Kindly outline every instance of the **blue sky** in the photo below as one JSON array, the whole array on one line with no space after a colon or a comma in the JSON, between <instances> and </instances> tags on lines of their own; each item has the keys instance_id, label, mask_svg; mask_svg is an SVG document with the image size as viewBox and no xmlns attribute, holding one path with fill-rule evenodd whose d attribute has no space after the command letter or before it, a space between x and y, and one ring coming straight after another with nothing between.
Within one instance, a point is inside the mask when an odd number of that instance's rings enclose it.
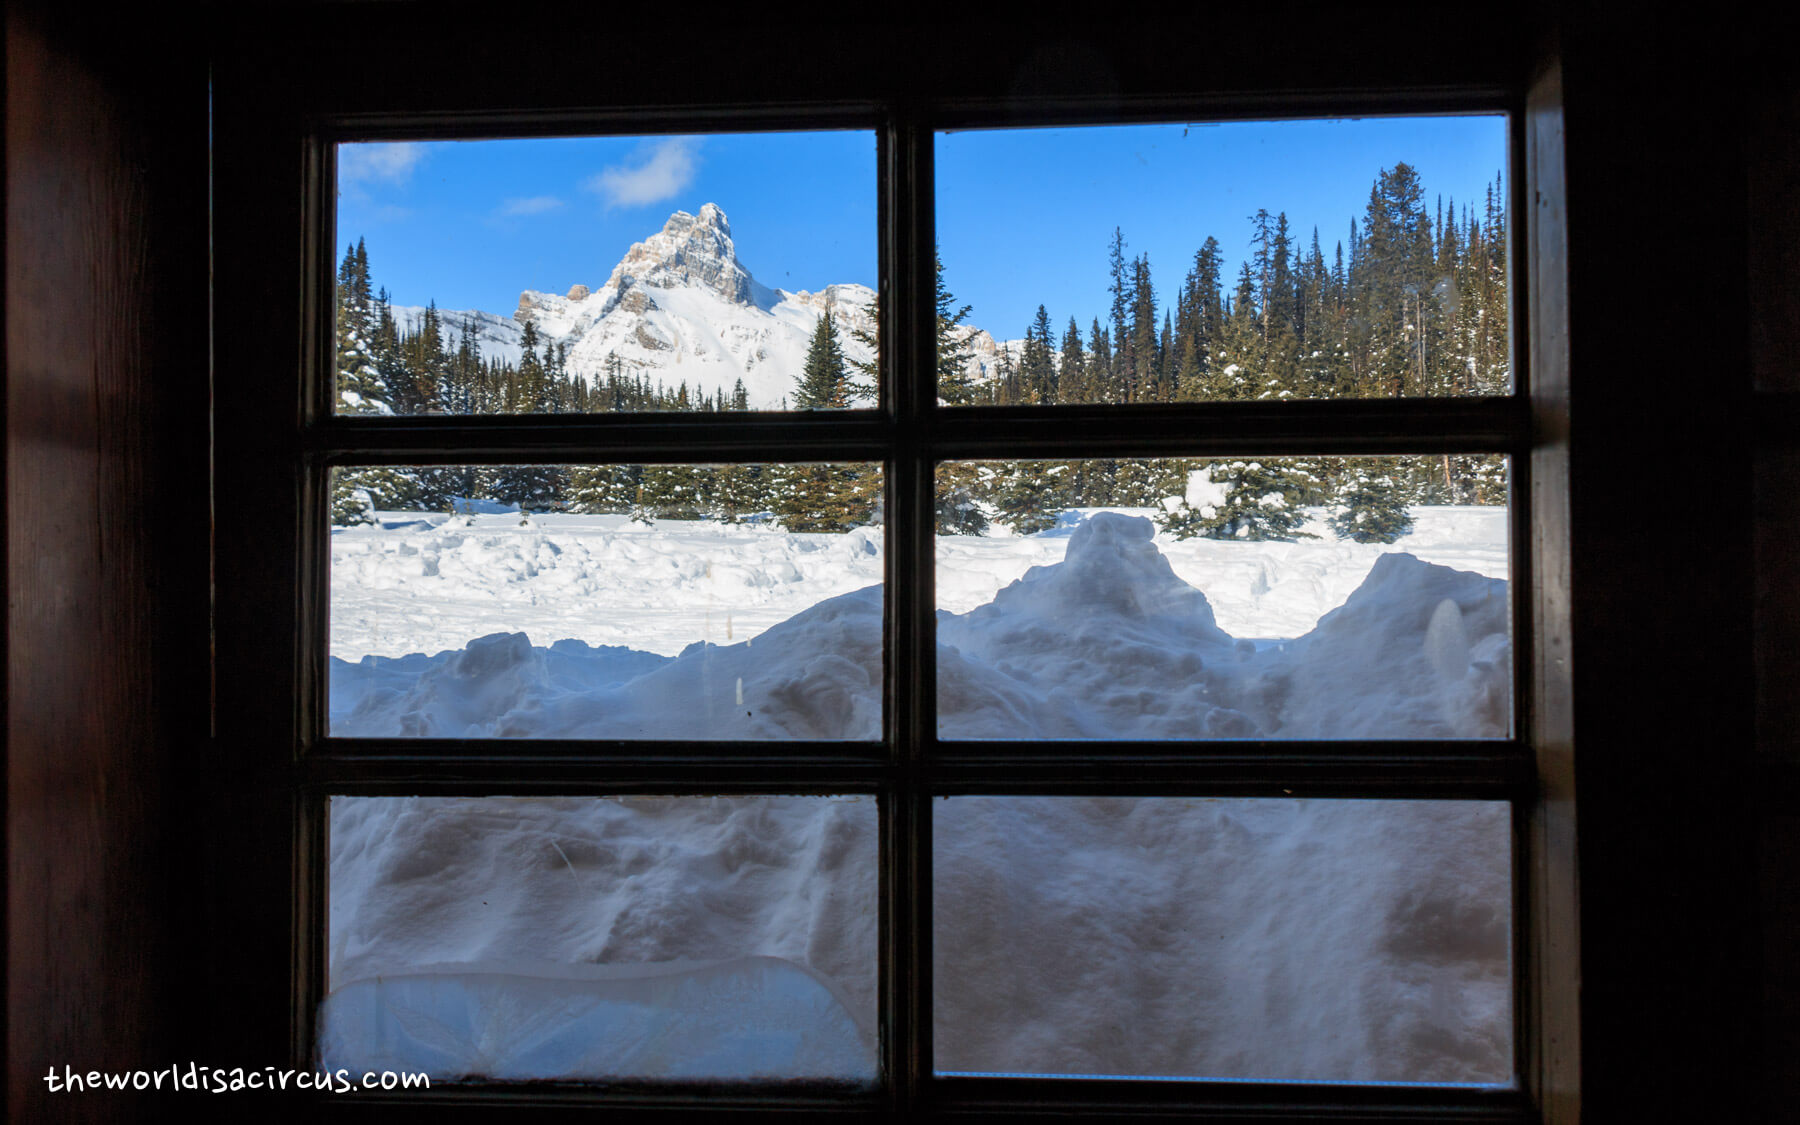
<instances>
[{"instance_id":1,"label":"blue sky","mask_svg":"<svg viewBox=\"0 0 1800 1125\"><path fill-rule=\"evenodd\" d=\"M794 291L850 281L874 285L877 265L874 135L838 132L347 145L340 149L338 247L366 237L374 280L398 303L511 312L523 288L562 292L577 283L598 287L631 244L657 231L670 213L716 202L728 213L740 258L761 283ZM1327 257L1363 210L1376 173L1402 160L1418 168L1433 206L1438 195L1475 205L1506 161L1504 118L1489 116L975 131L937 137L938 226L948 285L975 323L1003 338L1020 336L1041 301L1059 333L1072 313L1085 326L1108 308L1106 257L1113 228L1123 230L1128 258L1148 253L1160 302L1173 299L1200 243L1210 234L1222 243L1228 283L1249 248L1249 217L1260 207L1286 213L1302 246L1316 224Z\"/></svg>"}]
</instances>

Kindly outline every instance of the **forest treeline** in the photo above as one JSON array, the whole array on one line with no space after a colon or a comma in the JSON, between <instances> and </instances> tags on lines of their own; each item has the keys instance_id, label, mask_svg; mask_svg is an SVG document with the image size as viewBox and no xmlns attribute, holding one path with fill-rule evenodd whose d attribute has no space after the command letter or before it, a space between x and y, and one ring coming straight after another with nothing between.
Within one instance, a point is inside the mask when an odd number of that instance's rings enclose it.
<instances>
[{"instance_id":1,"label":"forest treeline","mask_svg":"<svg viewBox=\"0 0 1800 1125\"><path fill-rule=\"evenodd\" d=\"M1110 307L1083 325L1072 315L1059 333L1041 304L1021 340L1002 347L983 375L973 375L966 305L959 306L937 270L938 394L946 405L1164 402L1505 394L1510 384L1504 191L1498 176L1479 207L1440 200L1429 208L1418 171L1402 162L1376 176L1367 206L1327 257L1316 228L1303 244L1283 213L1250 215L1249 251L1233 284L1224 284L1220 243L1210 236L1196 251L1171 299L1159 295L1147 256L1128 257L1125 233L1116 230L1108 249ZM1023 534L1049 527L1069 507L1153 506L1173 534L1255 539L1297 537L1306 507L1327 506L1336 535L1390 543L1411 525L1406 509L1417 504L1506 502L1505 460L1497 455L1418 457L1116 460L952 463L938 469L937 524L942 533L981 534L996 520ZM338 273L337 364L340 411L450 414L745 410L748 406L741 379L730 395L662 384L612 357L593 375L569 371L565 346L541 339L532 321L523 321L519 362L483 355L472 324L447 326L434 304L409 328L396 323L385 291L373 292L367 251L361 240L347 251ZM766 515L792 531L842 530L880 520L879 467L798 465L660 466L341 469L333 482L333 521L365 521L374 509L448 510L454 497L491 499L533 510L629 513L641 519L743 519ZM828 312L818 323L790 401L795 409L840 409L874 402L873 366L846 359L840 327Z\"/></svg>"}]
</instances>

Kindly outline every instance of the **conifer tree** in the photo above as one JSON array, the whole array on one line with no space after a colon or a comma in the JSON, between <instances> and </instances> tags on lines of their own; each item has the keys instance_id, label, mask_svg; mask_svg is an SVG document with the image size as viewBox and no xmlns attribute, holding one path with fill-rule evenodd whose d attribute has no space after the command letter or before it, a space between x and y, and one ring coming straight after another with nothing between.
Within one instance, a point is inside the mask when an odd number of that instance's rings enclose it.
<instances>
[{"instance_id":1,"label":"conifer tree","mask_svg":"<svg viewBox=\"0 0 1800 1125\"><path fill-rule=\"evenodd\" d=\"M1287 540L1316 537L1301 530L1306 519L1302 506L1317 483L1304 468L1277 460L1212 461L1199 470L1198 489L1183 497L1181 503L1166 510L1160 524L1177 539L1201 536L1218 539L1263 540Z\"/></svg>"},{"instance_id":2,"label":"conifer tree","mask_svg":"<svg viewBox=\"0 0 1800 1125\"><path fill-rule=\"evenodd\" d=\"M1396 467L1387 459L1356 459L1344 468L1333 503L1336 510L1328 522L1338 537L1361 543L1392 543L1411 530L1413 522L1406 505L1406 488L1395 472Z\"/></svg>"},{"instance_id":3,"label":"conifer tree","mask_svg":"<svg viewBox=\"0 0 1800 1125\"><path fill-rule=\"evenodd\" d=\"M747 517L766 508L768 504L768 495L764 478L764 465L725 464L716 467L712 473L711 513L723 523L737 524Z\"/></svg>"},{"instance_id":4,"label":"conifer tree","mask_svg":"<svg viewBox=\"0 0 1800 1125\"><path fill-rule=\"evenodd\" d=\"M939 401L947 405L967 405L977 402L982 397L981 390L970 376L968 366L971 353L966 338L957 334L973 307L965 303L959 307L945 282L942 258L935 258L935 317L937 393Z\"/></svg>"},{"instance_id":5,"label":"conifer tree","mask_svg":"<svg viewBox=\"0 0 1800 1125\"><path fill-rule=\"evenodd\" d=\"M879 470L869 465L788 464L773 467L769 511L784 529L796 532L845 532L879 520L880 489Z\"/></svg>"},{"instance_id":6,"label":"conifer tree","mask_svg":"<svg viewBox=\"0 0 1800 1125\"><path fill-rule=\"evenodd\" d=\"M1054 401L1062 403L1086 403L1085 392L1087 362L1080 329L1075 319L1071 317L1061 340L1061 359Z\"/></svg>"},{"instance_id":7,"label":"conifer tree","mask_svg":"<svg viewBox=\"0 0 1800 1125\"><path fill-rule=\"evenodd\" d=\"M1218 346L1223 311L1220 290L1221 251L1217 239L1209 236L1196 254L1177 303L1173 348L1174 397L1182 401L1199 401L1216 394L1216 388L1211 385L1213 358Z\"/></svg>"},{"instance_id":8,"label":"conifer tree","mask_svg":"<svg viewBox=\"0 0 1800 1125\"><path fill-rule=\"evenodd\" d=\"M1040 304L1033 322L1028 328L1022 347L1018 371L1020 393L1016 401L1044 404L1055 402L1057 378L1054 359L1055 351L1047 312L1044 306Z\"/></svg>"},{"instance_id":9,"label":"conifer tree","mask_svg":"<svg viewBox=\"0 0 1800 1125\"><path fill-rule=\"evenodd\" d=\"M639 477L635 510L649 521L663 519L670 520L695 521L707 518L710 513L710 472L706 467L683 464L654 464L644 466Z\"/></svg>"},{"instance_id":10,"label":"conifer tree","mask_svg":"<svg viewBox=\"0 0 1800 1125\"><path fill-rule=\"evenodd\" d=\"M1116 227L1108 252L1108 260L1110 281L1108 290L1112 295L1110 314L1110 340L1113 347L1108 368L1098 374L1096 402L1127 402L1129 341L1128 318L1132 294L1123 252L1126 244L1121 229Z\"/></svg>"},{"instance_id":11,"label":"conifer tree","mask_svg":"<svg viewBox=\"0 0 1800 1125\"><path fill-rule=\"evenodd\" d=\"M835 320L827 307L816 326L793 398L795 408L803 410L842 409L848 407L848 389L844 356L836 335Z\"/></svg>"},{"instance_id":12,"label":"conifer tree","mask_svg":"<svg viewBox=\"0 0 1800 1125\"><path fill-rule=\"evenodd\" d=\"M880 296L878 292L874 299L862 310L864 318L874 327L866 328L854 323L850 329L850 335L870 357L862 360L846 358L851 373L847 380L847 395L852 402L874 406L879 403L880 387L880 359L879 332L881 317Z\"/></svg>"},{"instance_id":13,"label":"conifer tree","mask_svg":"<svg viewBox=\"0 0 1800 1125\"><path fill-rule=\"evenodd\" d=\"M631 511L636 503L644 466L637 465L585 465L571 468L566 493L570 510L592 514L623 514Z\"/></svg>"},{"instance_id":14,"label":"conifer tree","mask_svg":"<svg viewBox=\"0 0 1800 1125\"><path fill-rule=\"evenodd\" d=\"M991 490L986 478L993 469L973 462L942 462L937 465L934 482L934 527L938 535L984 535L991 524L982 506L982 498Z\"/></svg>"},{"instance_id":15,"label":"conifer tree","mask_svg":"<svg viewBox=\"0 0 1800 1125\"><path fill-rule=\"evenodd\" d=\"M1090 344L1085 382L1085 394L1079 401L1083 403L1098 403L1110 401L1108 393L1113 365L1113 355L1109 331L1095 318L1092 322L1089 336Z\"/></svg>"},{"instance_id":16,"label":"conifer tree","mask_svg":"<svg viewBox=\"0 0 1800 1125\"><path fill-rule=\"evenodd\" d=\"M1068 470L1065 464L1039 461L1004 462L996 467L990 486L991 501L998 519L1011 527L1016 534L1028 535L1052 528L1064 507L1063 478Z\"/></svg>"},{"instance_id":17,"label":"conifer tree","mask_svg":"<svg viewBox=\"0 0 1800 1125\"><path fill-rule=\"evenodd\" d=\"M386 401L381 376L372 353L373 316L366 249L360 238L356 246L348 248L338 273L336 301L336 336L337 408L340 413L393 413Z\"/></svg>"}]
</instances>

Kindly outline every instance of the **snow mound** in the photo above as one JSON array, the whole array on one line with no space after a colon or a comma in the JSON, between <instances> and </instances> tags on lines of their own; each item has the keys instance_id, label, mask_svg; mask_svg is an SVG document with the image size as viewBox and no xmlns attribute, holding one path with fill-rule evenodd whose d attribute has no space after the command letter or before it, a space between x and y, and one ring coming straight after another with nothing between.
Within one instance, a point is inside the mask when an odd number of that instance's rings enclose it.
<instances>
[{"instance_id":1,"label":"snow mound","mask_svg":"<svg viewBox=\"0 0 1800 1125\"><path fill-rule=\"evenodd\" d=\"M525 634L496 634L474 640L462 650L394 661L367 656L356 666L334 660L332 734L342 736L520 737L773 740L780 739L874 739L880 731L881 588L871 587L819 603L749 641L725 647L697 641L673 659L607 648L581 653L533 648ZM397 682L396 663L416 672L410 685ZM621 678L625 669L647 666L646 656L658 663L634 678ZM343 700L356 702L339 714L339 684ZM377 678L388 681L382 688L367 686Z\"/></svg>"},{"instance_id":2,"label":"snow mound","mask_svg":"<svg viewBox=\"0 0 1800 1125\"><path fill-rule=\"evenodd\" d=\"M1372 738L1503 738L1511 721L1506 582L1429 563L1403 553L1384 554L1350 597L1302 637L1275 645L1234 638L1220 629L1206 595L1176 576L1145 518L1100 511L1076 526L1061 562L1033 568L968 614L938 613L939 727L944 737L973 739ZM822 600L746 642L724 646L698 641L671 659L614 647L532 646L524 633L490 635L436 656L332 662L332 734L342 736L528 737L773 740L878 738L880 729L882 600L879 586Z\"/></svg>"},{"instance_id":3,"label":"snow mound","mask_svg":"<svg viewBox=\"0 0 1800 1125\"><path fill-rule=\"evenodd\" d=\"M935 1057L940 1071L1208 1077L1276 1081L1384 1081L1506 1083L1512 1076L1509 807L1503 802L1238 799L968 797L933 802Z\"/></svg>"},{"instance_id":4,"label":"snow mound","mask_svg":"<svg viewBox=\"0 0 1800 1125\"><path fill-rule=\"evenodd\" d=\"M322 1069L423 1071L439 1081L476 1077L517 1080L629 1078L670 1080L845 1079L869 1082L876 1075L873 1045L826 980L791 962L771 957L745 957L716 963L607 966L535 966L529 975L505 965L457 965L354 982L334 992L321 1004L319 1054Z\"/></svg>"},{"instance_id":5,"label":"snow mound","mask_svg":"<svg viewBox=\"0 0 1800 1125\"><path fill-rule=\"evenodd\" d=\"M1512 1079L1510 806L1500 801L960 797L932 800L935 1052L941 1070L1288 1080L1500 1083ZM439 1078L871 1078L877 1018L878 811L868 797L331 798L330 992L320 1011L320 1057L330 1068L424 1070Z\"/></svg>"}]
</instances>

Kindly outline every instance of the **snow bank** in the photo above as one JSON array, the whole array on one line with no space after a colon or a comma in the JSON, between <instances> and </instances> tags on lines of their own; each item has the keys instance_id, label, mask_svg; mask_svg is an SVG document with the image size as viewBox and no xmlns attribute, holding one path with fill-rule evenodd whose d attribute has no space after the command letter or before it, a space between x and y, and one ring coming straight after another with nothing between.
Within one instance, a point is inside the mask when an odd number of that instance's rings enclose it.
<instances>
[{"instance_id":1,"label":"snow bank","mask_svg":"<svg viewBox=\"0 0 1800 1125\"><path fill-rule=\"evenodd\" d=\"M328 996L321 1009L320 1067L325 1070L425 1072L438 1081L476 1076L520 1080L630 1078L665 1080L873 1079L876 1073L874 1045L850 1017L827 982L789 962L774 958L742 958L705 965L535 967L529 974L468 965L356 982Z\"/></svg>"},{"instance_id":2,"label":"snow bank","mask_svg":"<svg viewBox=\"0 0 1800 1125\"><path fill-rule=\"evenodd\" d=\"M942 1071L1363 1081L1505 1083L1511 1079L1510 831L1504 802L979 797L934 800L935 1054ZM854 798L336 798L331 801L330 993L320 1011L320 1057L334 1067L426 1070L438 1077L870 1077L874 1074L877 925L876 803Z\"/></svg>"},{"instance_id":3,"label":"snow bank","mask_svg":"<svg viewBox=\"0 0 1800 1125\"><path fill-rule=\"evenodd\" d=\"M875 801L856 797L622 798L339 798L330 801L329 997L321 1013L321 1048L347 1060L408 1059L433 1073L533 1077L570 1065L583 1075L746 1076L784 1072L855 1078L871 1074L876 1017L877 819ZM665 1050L654 1042L663 1033L693 1036L693 1049ZM548 994L566 998L544 1008Z\"/></svg>"},{"instance_id":4,"label":"snow bank","mask_svg":"<svg viewBox=\"0 0 1800 1125\"><path fill-rule=\"evenodd\" d=\"M1033 567L976 610L938 615L940 732L951 738L1462 738L1506 735L1510 701L1505 582L1426 563L1404 553L1382 554L1350 598L1297 640L1261 645L1223 632L1204 593L1177 577L1145 518L1100 511L1076 525L1060 563ZM331 661L331 725L335 735L779 740L877 738L880 724L882 607L879 587L867 587L813 604L752 639L728 646L697 641L672 658L576 641L536 648L524 633L492 634L438 655ZM872 558L866 536L848 550Z\"/></svg>"},{"instance_id":5,"label":"snow bank","mask_svg":"<svg viewBox=\"0 0 1800 1125\"><path fill-rule=\"evenodd\" d=\"M1505 1083L1511 1079L1510 858L1506 805L1468 802L960 798L933 803L937 1064L945 1070L1361 1081ZM451 1076L869 1077L876 1022L877 809L859 798L334 798L331 803L330 977L319 1046L328 1059ZM444 652L331 661L333 734L774 739L873 738L879 734L881 667L880 541L868 534L800 537L758 528L632 527L613 517L549 517L536 529L415 515L410 525L334 535L334 638L342 611L411 635L466 630ZM1510 712L1505 581L1351 543L1169 544L1142 517L1092 511L1041 537L940 542L940 721L947 736L975 738L1420 738L1503 736ZM1504 519L1451 512L1435 523L1500 533L1417 541L1440 558L1504 568ZM542 636L581 634L545 647L493 624L529 619ZM723 635L670 647L667 640L695 627ZM1293 619L1306 623L1297 636L1266 631ZM638 622L643 638L603 632ZM1240 615L1220 613L1207 583Z\"/></svg>"},{"instance_id":6,"label":"snow bank","mask_svg":"<svg viewBox=\"0 0 1800 1125\"><path fill-rule=\"evenodd\" d=\"M1505 1083L1511 1079L1510 832L1506 803L1420 801L1025 798L985 797L934 801L935 1049L938 1069L951 1072L1177 1076L1275 1080Z\"/></svg>"}]
</instances>

